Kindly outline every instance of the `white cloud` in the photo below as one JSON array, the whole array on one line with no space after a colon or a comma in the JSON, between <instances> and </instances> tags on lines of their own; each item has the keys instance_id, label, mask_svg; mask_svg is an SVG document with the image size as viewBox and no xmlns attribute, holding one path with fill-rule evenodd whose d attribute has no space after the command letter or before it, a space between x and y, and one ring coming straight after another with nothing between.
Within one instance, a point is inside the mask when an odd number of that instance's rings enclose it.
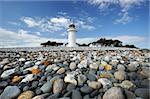
<instances>
[{"instance_id":1,"label":"white cloud","mask_svg":"<svg viewBox=\"0 0 150 99\"><path fill-rule=\"evenodd\" d=\"M128 11L135 6L139 6L143 1L144 3L144 0L88 0L88 3L92 4L90 5L94 5L99 6L97 7L101 10L99 11L103 11L109 8L110 9L109 7L112 5L119 5L121 8L121 14L119 19L116 19L114 23L116 24L119 23L125 24L132 21L132 17L130 15L129 17Z\"/></svg>"},{"instance_id":2,"label":"white cloud","mask_svg":"<svg viewBox=\"0 0 150 99\"><path fill-rule=\"evenodd\" d=\"M8 23L12 25L20 26L20 23L16 23L16 22L9 21Z\"/></svg>"},{"instance_id":3,"label":"white cloud","mask_svg":"<svg viewBox=\"0 0 150 99\"><path fill-rule=\"evenodd\" d=\"M140 5L141 2L144 2L144 0L88 0L88 4L89 2L90 4L98 6L100 10L105 10L105 9L110 7L110 5L114 4L115 5L119 5L122 9L126 10L125 9L127 10L131 8L136 5Z\"/></svg>"},{"instance_id":4,"label":"white cloud","mask_svg":"<svg viewBox=\"0 0 150 99\"><path fill-rule=\"evenodd\" d=\"M57 13L60 15L67 15L67 13L62 11Z\"/></svg>"},{"instance_id":5,"label":"white cloud","mask_svg":"<svg viewBox=\"0 0 150 99\"><path fill-rule=\"evenodd\" d=\"M56 26L63 27L67 27L70 22L71 21L67 18L63 17L53 17L55 18L51 18L50 21L50 23L51 21L53 25Z\"/></svg>"},{"instance_id":6,"label":"white cloud","mask_svg":"<svg viewBox=\"0 0 150 99\"><path fill-rule=\"evenodd\" d=\"M19 29L18 32L20 35L23 35L28 33L29 32L22 29Z\"/></svg>"},{"instance_id":7,"label":"white cloud","mask_svg":"<svg viewBox=\"0 0 150 99\"><path fill-rule=\"evenodd\" d=\"M137 45L142 42L144 42L146 39L144 37L131 35L123 35L119 36L113 37L106 36L105 38L109 39L118 40L122 41L124 45L125 44L133 44ZM145 43L146 43L147 42L145 42Z\"/></svg>"},{"instance_id":8,"label":"white cloud","mask_svg":"<svg viewBox=\"0 0 150 99\"><path fill-rule=\"evenodd\" d=\"M114 23L115 24L122 23L120 24L125 24L132 21L134 19L128 15L128 12L124 12L126 13L122 13L122 17L120 19L116 19Z\"/></svg>"},{"instance_id":9,"label":"white cloud","mask_svg":"<svg viewBox=\"0 0 150 99\"><path fill-rule=\"evenodd\" d=\"M67 36L67 32L62 32L64 33L59 34L64 37Z\"/></svg>"},{"instance_id":10,"label":"white cloud","mask_svg":"<svg viewBox=\"0 0 150 99\"><path fill-rule=\"evenodd\" d=\"M88 0L88 1L90 4L98 6L98 7L100 10L104 10L110 6L112 4L117 4L118 2L118 0Z\"/></svg>"},{"instance_id":11,"label":"white cloud","mask_svg":"<svg viewBox=\"0 0 150 99\"><path fill-rule=\"evenodd\" d=\"M41 36L41 33L40 32L36 32L36 35Z\"/></svg>"},{"instance_id":12,"label":"white cloud","mask_svg":"<svg viewBox=\"0 0 150 99\"><path fill-rule=\"evenodd\" d=\"M49 40L53 41L57 40L59 42L64 42L64 39L58 39L60 40L53 38L48 38L35 35L32 34L27 31L21 29L16 32L11 31L1 28L0 29L0 39L1 37L0 43L1 41L0 47L37 47L41 45L39 44L45 42Z\"/></svg>"},{"instance_id":13,"label":"white cloud","mask_svg":"<svg viewBox=\"0 0 150 99\"><path fill-rule=\"evenodd\" d=\"M48 40L53 41L61 42L66 43L67 41L67 39L66 38L62 39L58 38L51 38L43 37L36 35L34 35L30 33L27 31L21 29L16 32L11 31L1 28L0 29L0 39L1 37L0 43L0 47L36 47L40 46L40 43L47 42ZM77 42L82 44L84 43L88 44L87 43L95 41L101 38L114 39L115 39L119 40L123 42L123 44L134 44L139 47L142 46L141 44L145 45L148 44L148 43L144 37L131 35L120 35L122 36L111 37L111 36L95 37L81 38L77 38Z\"/></svg>"},{"instance_id":14,"label":"white cloud","mask_svg":"<svg viewBox=\"0 0 150 99\"><path fill-rule=\"evenodd\" d=\"M96 29L94 26L90 25L83 21L79 20L78 19L75 23L75 24L78 28L82 28L90 31Z\"/></svg>"},{"instance_id":15,"label":"white cloud","mask_svg":"<svg viewBox=\"0 0 150 99\"><path fill-rule=\"evenodd\" d=\"M119 0L119 2L120 6L124 9L121 11L126 11L133 7L133 6L138 5L139 5L143 2L145 1L143 0Z\"/></svg>"},{"instance_id":16,"label":"white cloud","mask_svg":"<svg viewBox=\"0 0 150 99\"><path fill-rule=\"evenodd\" d=\"M34 27L38 28L43 32L49 32L51 33L56 32L60 31L59 32L64 30L67 29L68 25L72 22L70 22L70 18L69 17L61 16L56 16L58 17L46 18L36 18L26 17L22 17L21 20L31 28L32 26L32 28ZM92 21L92 18L88 17L90 18L84 20L76 19L74 21L75 24L77 24L77 27L81 27L81 29L90 30L94 30L95 28L95 27L87 23L90 23L86 21L89 20L87 21Z\"/></svg>"},{"instance_id":17,"label":"white cloud","mask_svg":"<svg viewBox=\"0 0 150 99\"><path fill-rule=\"evenodd\" d=\"M39 26L39 23L34 20L33 18L27 17L22 17L21 20L25 22L29 27L32 27Z\"/></svg>"}]
</instances>

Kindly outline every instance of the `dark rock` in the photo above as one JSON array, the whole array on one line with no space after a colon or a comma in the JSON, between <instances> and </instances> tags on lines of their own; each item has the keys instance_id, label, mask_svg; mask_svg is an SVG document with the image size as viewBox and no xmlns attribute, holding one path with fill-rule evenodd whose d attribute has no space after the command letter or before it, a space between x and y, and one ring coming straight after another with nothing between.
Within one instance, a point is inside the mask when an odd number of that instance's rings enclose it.
<instances>
[{"instance_id":1,"label":"dark rock","mask_svg":"<svg viewBox=\"0 0 150 99\"><path fill-rule=\"evenodd\" d=\"M141 86L144 87L148 87L149 89L150 85L150 81L148 79L144 79L141 83Z\"/></svg>"},{"instance_id":2,"label":"dark rock","mask_svg":"<svg viewBox=\"0 0 150 99\"><path fill-rule=\"evenodd\" d=\"M52 87L52 83L51 85L50 81L48 81L40 88L42 91L42 92L46 93L51 91Z\"/></svg>"},{"instance_id":3,"label":"dark rock","mask_svg":"<svg viewBox=\"0 0 150 99\"><path fill-rule=\"evenodd\" d=\"M42 76L40 80L42 81L46 80L46 76Z\"/></svg>"},{"instance_id":4,"label":"dark rock","mask_svg":"<svg viewBox=\"0 0 150 99\"><path fill-rule=\"evenodd\" d=\"M28 70L24 71L23 70L22 74L25 75L30 73L30 71Z\"/></svg>"},{"instance_id":5,"label":"dark rock","mask_svg":"<svg viewBox=\"0 0 150 99\"><path fill-rule=\"evenodd\" d=\"M21 82L19 85L19 89L23 89L25 86L29 86L29 84L25 82Z\"/></svg>"},{"instance_id":6,"label":"dark rock","mask_svg":"<svg viewBox=\"0 0 150 99\"><path fill-rule=\"evenodd\" d=\"M97 98L98 99L102 99L101 95L99 94Z\"/></svg>"},{"instance_id":7,"label":"dark rock","mask_svg":"<svg viewBox=\"0 0 150 99\"><path fill-rule=\"evenodd\" d=\"M64 94L64 97L71 97L71 95L72 91L68 91L68 92Z\"/></svg>"},{"instance_id":8,"label":"dark rock","mask_svg":"<svg viewBox=\"0 0 150 99\"><path fill-rule=\"evenodd\" d=\"M127 90L125 90L125 94L127 99L136 99L136 95L132 92Z\"/></svg>"},{"instance_id":9,"label":"dark rock","mask_svg":"<svg viewBox=\"0 0 150 99\"><path fill-rule=\"evenodd\" d=\"M58 98L61 99L71 99L68 97L61 97L63 98Z\"/></svg>"},{"instance_id":10,"label":"dark rock","mask_svg":"<svg viewBox=\"0 0 150 99\"><path fill-rule=\"evenodd\" d=\"M26 91L30 89L30 87L29 86L25 86L23 89L23 91Z\"/></svg>"},{"instance_id":11,"label":"dark rock","mask_svg":"<svg viewBox=\"0 0 150 99\"><path fill-rule=\"evenodd\" d=\"M149 99L149 94L150 90L146 88L139 88L135 90L135 93L136 95L145 99Z\"/></svg>"},{"instance_id":12,"label":"dark rock","mask_svg":"<svg viewBox=\"0 0 150 99\"><path fill-rule=\"evenodd\" d=\"M127 74L130 80L135 80L137 78L137 74L135 72L131 72Z\"/></svg>"},{"instance_id":13,"label":"dark rock","mask_svg":"<svg viewBox=\"0 0 150 99\"><path fill-rule=\"evenodd\" d=\"M92 99L88 96L90 95L86 95L82 98L85 99Z\"/></svg>"},{"instance_id":14,"label":"dark rock","mask_svg":"<svg viewBox=\"0 0 150 99\"><path fill-rule=\"evenodd\" d=\"M35 92L38 96L39 95L43 92L39 89L36 89Z\"/></svg>"},{"instance_id":15,"label":"dark rock","mask_svg":"<svg viewBox=\"0 0 150 99\"><path fill-rule=\"evenodd\" d=\"M97 90L93 91L90 95L92 97L97 96L99 94L99 90Z\"/></svg>"},{"instance_id":16,"label":"dark rock","mask_svg":"<svg viewBox=\"0 0 150 99\"><path fill-rule=\"evenodd\" d=\"M36 88L37 87L39 82L37 81L33 81L32 84L32 88Z\"/></svg>"},{"instance_id":17,"label":"dark rock","mask_svg":"<svg viewBox=\"0 0 150 99\"><path fill-rule=\"evenodd\" d=\"M68 84L67 88L67 92L68 91L75 89L77 87L73 84Z\"/></svg>"},{"instance_id":18,"label":"dark rock","mask_svg":"<svg viewBox=\"0 0 150 99\"><path fill-rule=\"evenodd\" d=\"M95 81L96 79L96 78L95 74L91 73L88 73L87 76L88 79L92 81Z\"/></svg>"},{"instance_id":19,"label":"dark rock","mask_svg":"<svg viewBox=\"0 0 150 99\"><path fill-rule=\"evenodd\" d=\"M85 94L91 93L93 90L91 87L87 86L84 86L80 88L80 91Z\"/></svg>"},{"instance_id":20,"label":"dark rock","mask_svg":"<svg viewBox=\"0 0 150 99\"><path fill-rule=\"evenodd\" d=\"M9 84L7 83L9 82L4 81L0 82L0 88L4 88L5 87Z\"/></svg>"},{"instance_id":21,"label":"dark rock","mask_svg":"<svg viewBox=\"0 0 150 99\"><path fill-rule=\"evenodd\" d=\"M72 93L72 99L82 99L82 97L80 91L76 90L73 90Z\"/></svg>"},{"instance_id":22,"label":"dark rock","mask_svg":"<svg viewBox=\"0 0 150 99\"><path fill-rule=\"evenodd\" d=\"M52 94L52 95L47 98L49 99L58 99L58 98L60 94L61 93L54 93L56 94Z\"/></svg>"}]
</instances>

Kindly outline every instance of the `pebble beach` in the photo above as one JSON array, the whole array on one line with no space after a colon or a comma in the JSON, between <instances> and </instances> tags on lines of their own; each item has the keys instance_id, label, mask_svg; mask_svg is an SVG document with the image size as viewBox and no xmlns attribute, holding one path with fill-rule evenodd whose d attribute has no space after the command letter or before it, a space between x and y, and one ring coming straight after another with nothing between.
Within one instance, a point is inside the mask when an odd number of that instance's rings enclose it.
<instances>
[{"instance_id":1,"label":"pebble beach","mask_svg":"<svg viewBox=\"0 0 150 99\"><path fill-rule=\"evenodd\" d=\"M150 51L132 50L84 50L82 51L29 51L0 51L0 99L149 99L149 95L150 89L149 85L150 77Z\"/></svg>"}]
</instances>

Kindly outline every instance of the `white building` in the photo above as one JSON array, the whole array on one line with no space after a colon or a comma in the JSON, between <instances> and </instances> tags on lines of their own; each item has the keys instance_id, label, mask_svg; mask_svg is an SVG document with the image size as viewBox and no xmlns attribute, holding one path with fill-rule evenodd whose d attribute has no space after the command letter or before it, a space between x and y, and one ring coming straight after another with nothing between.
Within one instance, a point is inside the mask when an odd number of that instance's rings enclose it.
<instances>
[{"instance_id":1,"label":"white building","mask_svg":"<svg viewBox=\"0 0 150 99\"><path fill-rule=\"evenodd\" d=\"M75 35L77 31L76 32L76 28L75 25L72 23L71 23L68 28L67 30L68 34L68 42L67 47L77 47L78 45L76 43L76 35Z\"/></svg>"}]
</instances>

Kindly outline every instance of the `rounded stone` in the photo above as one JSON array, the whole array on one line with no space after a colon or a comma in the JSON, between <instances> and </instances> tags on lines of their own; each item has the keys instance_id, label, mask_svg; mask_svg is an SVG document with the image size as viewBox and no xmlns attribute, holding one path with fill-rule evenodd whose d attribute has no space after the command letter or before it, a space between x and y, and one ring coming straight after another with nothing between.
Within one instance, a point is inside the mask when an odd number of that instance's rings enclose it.
<instances>
[{"instance_id":1,"label":"rounded stone","mask_svg":"<svg viewBox=\"0 0 150 99\"><path fill-rule=\"evenodd\" d=\"M23 89L23 91L26 91L30 89L30 87L29 86L25 86Z\"/></svg>"},{"instance_id":2,"label":"rounded stone","mask_svg":"<svg viewBox=\"0 0 150 99\"><path fill-rule=\"evenodd\" d=\"M136 62L133 62L129 64L128 65L127 67L129 71L136 71L138 66L140 65Z\"/></svg>"},{"instance_id":3,"label":"rounded stone","mask_svg":"<svg viewBox=\"0 0 150 99\"><path fill-rule=\"evenodd\" d=\"M50 92L52 88L52 83L51 85L50 81L48 81L40 88L43 93L45 93Z\"/></svg>"},{"instance_id":4,"label":"rounded stone","mask_svg":"<svg viewBox=\"0 0 150 99\"><path fill-rule=\"evenodd\" d=\"M94 89L99 89L101 87L101 83L100 82L92 81L90 82L88 82L88 86Z\"/></svg>"},{"instance_id":5,"label":"rounded stone","mask_svg":"<svg viewBox=\"0 0 150 99\"><path fill-rule=\"evenodd\" d=\"M119 61L115 59L116 60L111 60L110 64L114 66L118 66L117 65Z\"/></svg>"},{"instance_id":6,"label":"rounded stone","mask_svg":"<svg viewBox=\"0 0 150 99\"><path fill-rule=\"evenodd\" d=\"M98 95L99 95L99 90L93 90L95 91L91 92L90 96L93 98L94 97Z\"/></svg>"},{"instance_id":7,"label":"rounded stone","mask_svg":"<svg viewBox=\"0 0 150 99\"><path fill-rule=\"evenodd\" d=\"M125 68L122 64L118 64L117 67L118 72L120 70L124 71L125 69Z\"/></svg>"},{"instance_id":8,"label":"rounded stone","mask_svg":"<svg viewBox=\"0 0 150 99\"><path fill-rule=\"evenodd\" d=\"M31 99L44 99L44 97L42 96L36 96Z\"/></svg>"},{"instance_id":9,"label":"rounded stone","mask_svg":"<svg viewBox=\"0 0 150 99\"><path fill-rule=\"evenodd\" d=\"M82 99L82 97L80 91L76 90L73 90L72 93L72 99Z\"/></svg>"},{"instance_id":10,"label":"rounded stone","mask_svg":"<svg viewBox=\"0 0 150 99\"><path fill-rule=\"evenodd\" d=\"M114 73L114 77L118 80L122 80L121 81L125 79L125 75L126 76L124 71L118 71Z\"/></svg>"},{"instance_id":11,"label":"rounded stone","mask_svg":"<svg viewBox=\"0 0 150 99\"><path fill-rule=\"evenodd\" d=\"M1 81L0 84L0 88L3 88L7 86L8 84L8 82L6 81Z\"/></svg>"},{"instance_id":12,"label":"rounded stone","mask_svg":"<svg viewBox=\"0 0 150 99\"><path fill-rule=\"evenodd\" d=\"M27 74L26 77L20 82L28 82L34 80L34 77L33 76L35 75L31 74Z\"/></svg>"},{"instance_id":13,"label":"rounded stone","mask_svg":"<svg viewBox=\"0 0 150 99\"><path fill-rule=\"evenodd\" d=\"M77 65L78 69L79 67L80 69L85 67L86 69L87 65L87 60L83 60Z\"/></svg>"},{"instance_id":14,"label":"rounded stone","mask_svg":"<svg viewBox=\"0 0 150 99\"><path fill-rule=\"evenodd\" d=\"M1 74L1 78L6 78L14 73L15 73L15 68L13 69L6 70Z\"/></svg>"},{"instance_id":15,"label":"rounded stone","mask_svg":"<svg viewBox=\"0 0 150 99\"><path fill-rule=\"evenodd\" d=\"M77 81L75 80L74 75L68 74L70 75L65 76L64 80L66 84L67 83L71 83L75 85L77 85Z\"/></svg>"},{"instance_id":16,"label":"rounded stone","mask_svg":"<svg viewBox=\"0 0 150 99\"><path fill-rule=\"evenodd\" d=\"M112 66L107 64L107 65L104 66L105 70L110 71L108 70L112 70Z\"/></svg>"},{"instance_id":17,"label":"rounded stone","mask_svg":"<svg viewBox=\"0 0 150 99\"><path fill-rule=\"evenodd\" d=\"M36 68L32 68L31 72L33 73L31 74L38 74L42 71L41 70Z\"/></svg>"},{"instance_id":18,"label":"rounded stone","mask_svg":"<svg viewBox=\"0 0 150 99\"><path fill-rule=\"evenodd\" d=\"M150 97L150 93L149 95L150 89L146 88L137 88L135 91L135 93L136 95L145 99L149 99Z\"/></svg>"},{"instance_id":19,"label":"rounded stone","mask_svg":"<svg viewBox=\"0 0 150 99\"><path fill-rule=\"evenodd\" d=\"M103 98L104 99L125 99L124 95L123 94L121 89L117 87L113 87L109 89L104 93Z\"/></svg>"},{"instance_id":20,"label":"rounded stone","mask_svg":"<svg viewBox=\"0 0 150 99\"><path fill-rule=\"evenodd\" d=\"M144 79L143 81L142 79L141 86L144 87L148 87L149 89L150 85L149 82L150 84L150 80L148 79Z\"/></svg>"},{"instance_id":21,"label":"rounded stone","mask_svg":"<svg viewBox=\"0 0 150 99\"><path fill-rule=\"evenodd\" d=\"M27 60L24 58L19 58L18 61L23 62Z\"/></svg>"},{"instance_id":22,"label":"rounded stone","mask_svg":"<svg viewBox=\"0 0 150 99\"><path fill-rule=\"evenodd\" d=\"M80 76L79 74L77 79L78 81L78 85L83 85L87 79L85 75L80 74Z\"/></svg>"},{"instance_id":23,"label":"rounded stone","mask_svg":"<svg viewBox=\"0 0 150 99\"><path fill-rule=\"evenodd\" d=\"M30 91L26 91L20 94L17 99L32 99L33 95L34 97L34 92L29 90Z\"/></svg>"},{"instance_id":24,"label":"rounded stone","mask_svg":"<svg viewBox=\"0 0 150 99\"><path fill-rule=\"evenodd\" d=\"M97 70L98 68L98 67L97 63L92 63L92 65L91 63L89 67L92 69L93 69Z\"/></svg>"},{"instance_id":25,"label":"rounded stone","mask_svg":"<svg viewBox=\"0 0 150 99\"><path fill-rule=\"evenodd\" d=\"M61 68L55 73L62 74L65 72L65 68Z\"/></svg>"},{"instance_id":26,"label":"rounded stone","mask_svg":"<svg viewBox=\"0 0 150 99\"><path fill-rule=\"evenodd\" d=\"M75 70L76 66L76 63L75 62L71 62L69 66L69 67L71 70Z\"/></svg>"},{"instance_id":27,"label":"rounded stone","mask_svg":"<svg viewBox=\"0 0 150 99\"><path fill-rule=\"evenodd\" d=\"M90 81L95 81L96 79L96 78L95 74L91 73L89 73L88 72L87 77Z\"/></svg>"},{"instance_id":28,"label":"rounded stone","mask_svg":"<svg viewBox=\"0 0 150 99\"><path fill-rule=\"evenodd\" d=\"M105 78L101 78L97 80L99 81L97 82L100 82L102 84L103 88L107 88L112 87L112 83L109 79Z\"/></svg>"},{"instance_id":29,"label":"rounded stone","mask_svg":"<svg viewBox=\"0 0 150 99\"><path fill-rule=\"evenodd\" d=\"M21 90L16 86L7 86L4 90L2 94L0 95L0 99L10 99L15 98L20 94Z\"/></svg>"},{"instance_id":30,"label":"rounded stone","mask_svg":"<svg viewBox=\"0 0 150 99\"><path fill-rule=\"evenodd\" d=\"M100 66L104 66L103 67L107 65L107 62L103 61L102 60Z\"/></svg>"},{"instance_id":31,"label":"rounded stone","mask_svg":"<svg viewBox=\"0 0 150 99\"><path fill-rule=\"evenodd\" d=\"M87 86L84 86L80 88L80 91L85 94L91 93L93 90L91 87Z\"/></svg>"},{"instance_id":32,"label":"rounded stone","mask_svg":"<svg viewBox=\"0 0 150 99\"><path fill-rule=\"evenodd\" d=\"M127 90L125 90L125 94L127 97L127 99L136 99L136 95L132 92Z\"/></svg>"},{"instance_id":33,"label":"rounded stone","mask_svg":"<svg viewBox=\"0 0 150 99\"><path fill-rule=\"evenodd\" d=\"M38 95L42 93L43 92L39 89L36 89L35 93Z\"/></svg>"},{"instance_id":34,"label":"rounded stone","mask_svg":"<svg viewBox=\"0 0 150 99\"><path fill-rule=\"evenodd\" d=\"M32 88L36 88L38 86L39 82L40 81L33 81L32 84Z\"/></svg>"},{"instance_id":35,"label":"rounded stone","mask_svg":"<svg viewBox=\"0 0 150 99\"><path fill-rule=\"evenodd\" d=\"M91 99L89 95L86 95L82 98L85 99Z\"/></svg>"},{"instance_id":36,"label":"rounded stone","mask_svg":"<svg viewBox=\"0 0 150 99\"><path fill-rule=\"evenodd\" d=\"M56 79L58 80L54 81L53 88L53 93L58 93L62 91L64 86L64 81L61 79Z\"/></svg>"},{"instance_id":37,"label":"rounded stone","mask_svg":"<svg viewBox=\"0 0 150 99\"><path fill-rule=\"evenodd\" d=\"M75 89L77 87L73 84L68 84L67 88L67 92L68 91Z\"/></svg>"},{"instance_id":38,"label":"rounded stone","mask_svg":"<svg viewBox=\"0 0 150 99\"><path fill-rule=\"evenodd\" d=\"M12 80L13 84L14 83L21 81L21 77L19 76L14 76Z\"/></svg>"},{"instance_id":39,"label":"rounded stone","mask_svg":"<svg viewBox=\"0 0 150 99\"><path fill-rule=\"evenodd\" d=\"M125 80L119 85L123 88L130 89L131 87L135 87L135 86L131 81Z\"/></svg>"}]
</instances>

